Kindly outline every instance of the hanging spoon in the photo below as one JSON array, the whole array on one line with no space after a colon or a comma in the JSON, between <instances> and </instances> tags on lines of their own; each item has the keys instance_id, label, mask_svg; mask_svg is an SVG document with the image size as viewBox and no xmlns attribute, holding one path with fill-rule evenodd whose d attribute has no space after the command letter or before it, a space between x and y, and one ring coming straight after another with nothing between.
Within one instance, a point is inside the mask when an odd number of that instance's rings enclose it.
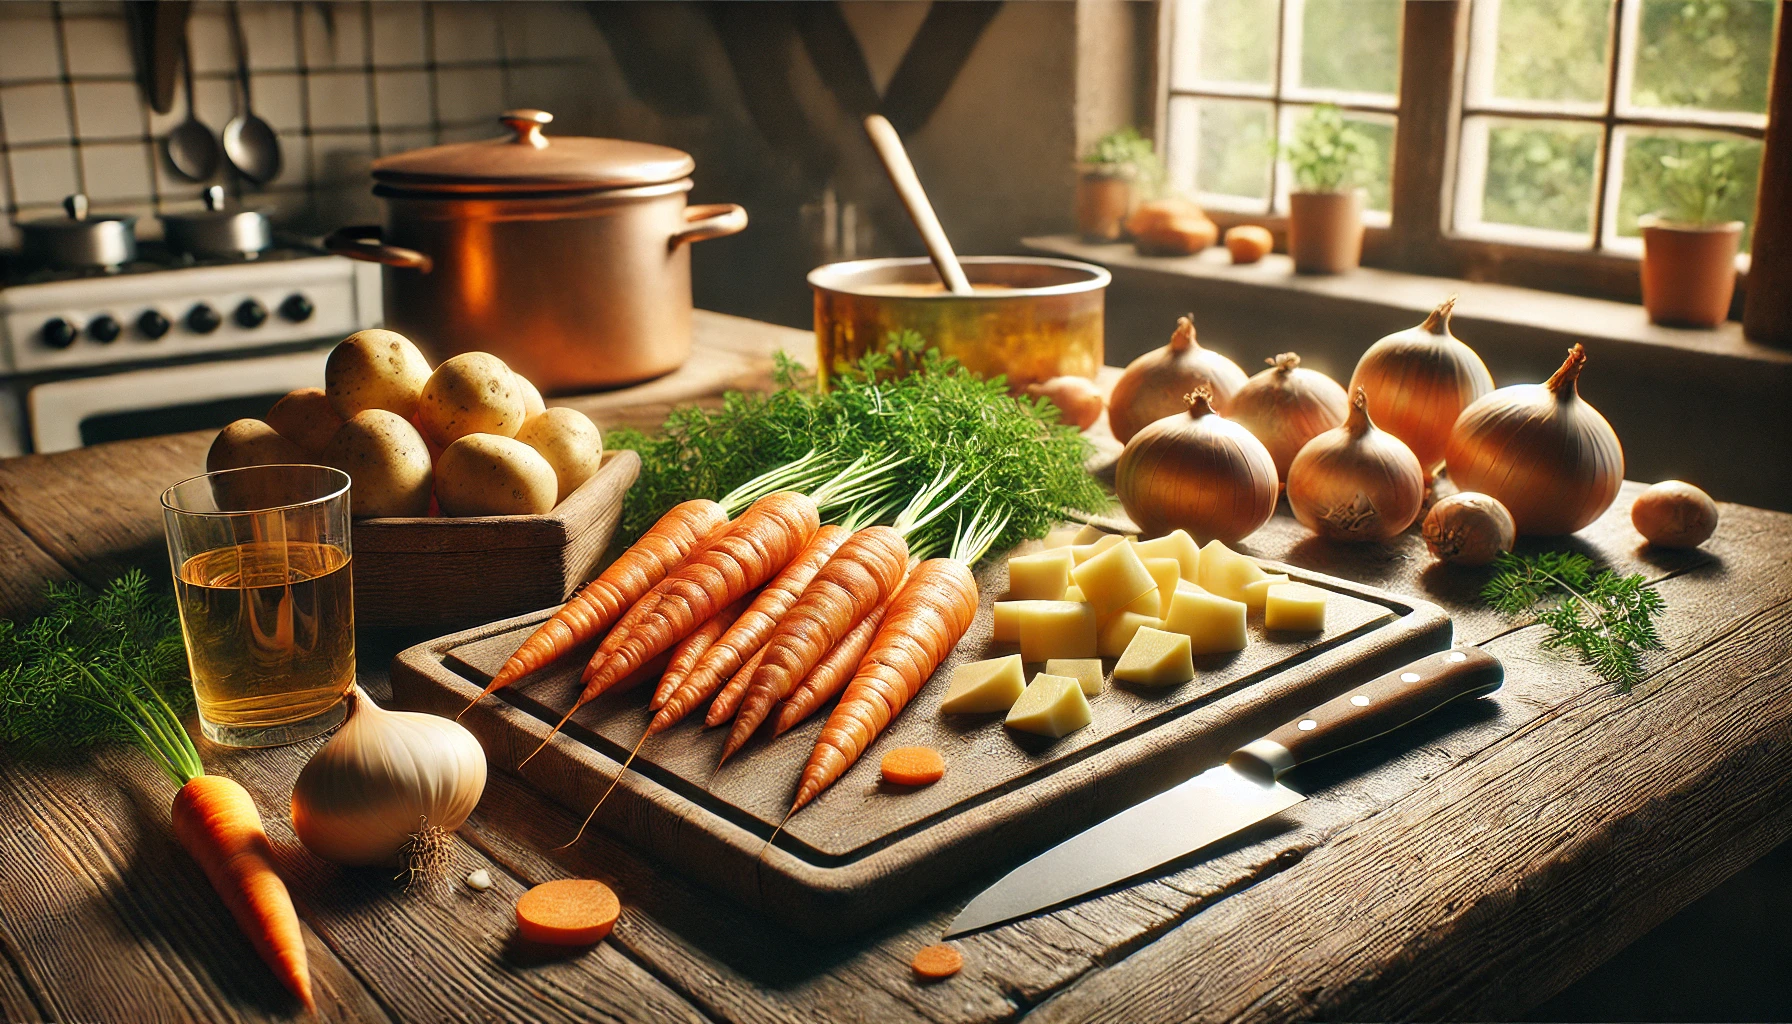
<instances>
[{"instance_id":1,"label":"hanging spoon","mask_svg":"<svg viewBox=\"0 0 1792 1024\"><path fill-rule=\"evenodd\" d=\"M171 130L165 140L165 151L170 165L180 176L195 182L207 181L215 175L219 159L219 144L211 130L197 118L191 54L183 33L182 48L182 62L187 111L187 118Z\"/></svg>"},{"instance_id":2,"label":"hanging spoon","mask_svg":"<svg viewBox=\"0 0 1792 1024\"><path fill-rule=\"evenodd\" d=\"M240 175L254 184L265 185L278 176L282 165L281 151L277 136L271 126L253 113L250 95L250 76L245 44L237 4L233 2L230 7L230 22L235 53L241 110L223 129L223 144L225 155Z\"/></svg>"}]
</instances>

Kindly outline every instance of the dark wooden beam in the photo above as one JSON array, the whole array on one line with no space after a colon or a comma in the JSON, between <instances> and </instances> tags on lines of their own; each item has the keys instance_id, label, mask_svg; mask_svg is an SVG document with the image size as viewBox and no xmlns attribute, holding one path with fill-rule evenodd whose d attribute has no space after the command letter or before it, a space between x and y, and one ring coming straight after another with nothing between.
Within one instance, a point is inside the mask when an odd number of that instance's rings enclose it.
<instances>
[{"instance_id":1,"label":"dark wooden beam","mask_svg":"<svg viewBox=\"0 0 1792 1024\"><path fill-rule=\"evenodd\" d=\"M1759 343L1792 347L1792 126L1786 122L1792 115L1792 60L1787 60L1792 43L1792 11L1781 6L1768 109L1769 116L1758 183L1751 261L1743 322L1746 336Z\"/></svg>"}]
</instances>

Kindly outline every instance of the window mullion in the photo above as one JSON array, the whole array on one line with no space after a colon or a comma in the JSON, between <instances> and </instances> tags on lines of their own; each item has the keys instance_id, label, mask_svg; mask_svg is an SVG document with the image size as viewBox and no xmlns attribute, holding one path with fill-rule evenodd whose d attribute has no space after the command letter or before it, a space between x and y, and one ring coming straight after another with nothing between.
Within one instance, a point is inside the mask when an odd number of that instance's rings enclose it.
<instances>
[{"instance_id":1,"label":"window mullion","mask_svg":"<svg viewBox=\"0 0 1792 1024\"><path fill-rule=\"evenodd\" d=\"M1612 162L1614 130L1619 91L1624 77L1623 70L1629 56L1623 46L1629 34L1624 31L1624 23L1635 0L1615 0L1608 47L1608 79L1595 191L1592 248L1595 252L1605 249L1605 231L1612 178L1615 172Z\"/></svg>"},{"instance_id":2,"label":"window mullion","mask_svg":"<svg viewBox=\"0 0 1792 1024\"><path fill-rule=\"evenodd\" d=\"M1454 181L1466 42L1470 10L1468 0L1435 0L1424 3L1408 3L1403 6L1399 89L1391 181L1391 227L1394 262L1435 273L1448 271L1445 239Z\"/></svg>"}]
</instances>

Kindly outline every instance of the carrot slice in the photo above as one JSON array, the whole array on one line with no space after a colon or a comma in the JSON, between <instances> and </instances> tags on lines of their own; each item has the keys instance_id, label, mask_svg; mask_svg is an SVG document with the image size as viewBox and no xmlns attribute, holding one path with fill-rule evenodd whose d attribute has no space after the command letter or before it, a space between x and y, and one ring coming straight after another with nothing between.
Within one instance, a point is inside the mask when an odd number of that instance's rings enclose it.
<instances>
[{"instance_id":1,"label":"carrot slice","mask_svg":"<svg viewBox=\"0 0 1792 1024\"><path fill-rule=\"evenodd\" d=\"M916 975L925 981L936 981L951 977L961 971L964 964L963 957L956 947L943 943L924 947L916 953L912 961L912 967Z\"/></svg>"},{"instance_id":2,"label":"carrot slice","mask_svg":"<svg viewBox=\"0 0 1792 1024\"><path fill-rule=\"evenodd\" d=\"M619 916L620 904L612 889L600 882L588 879L559 879L534 886L519 898L516 907L518 931L522 938L537 943L568 946L591 945L609 936Z\"/></svg>"},{"instance_id":3,"label":"carrot slice","mask_svg":"<svg viewBox=\"0 0 1792 1024\"><path fill-rule=\"evenodd\" d=\"M891 749L883 758L881 764L881 773L884 780L889 783L906 786L926 786L938 781L944 775L945 763L941 755L933 748L914 746Z\"/></svg>"}]
</instances>

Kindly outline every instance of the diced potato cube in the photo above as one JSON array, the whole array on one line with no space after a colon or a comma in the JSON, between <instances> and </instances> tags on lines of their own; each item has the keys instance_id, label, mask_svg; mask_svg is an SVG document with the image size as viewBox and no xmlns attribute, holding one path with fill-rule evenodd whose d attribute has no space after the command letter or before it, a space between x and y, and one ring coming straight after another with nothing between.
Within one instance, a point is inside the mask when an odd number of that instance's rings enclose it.
<instances>
[{"instance_id":1,"label":"diced potato cube","mask_svg":"<svg viewBox=\"0 0 1792 1024\"><path fill-rule=\"evenodd\" d=\"M1067 548L1076 543L1075 539L1081 532L1080 528L1074 527L1049 530L1043 542L1046 549Z\"/></svg>"},{"instance_id":2,"label":"diced potato cube","mask_svg":"<svg viewBox=\"0 0 1792 1024\"><path fill-rule=\"evenodd\" d=\"M1183 634L1146 627L1140 629L1120 658L1115 670L1115 679L1142 685L1161 687L1177 685L1190 681L1194 674L1189 637Z\"/></svg>"},{"instance_id":3,"label":"diced potato cube","mask_svg":"<svg viewBox=\"0 0 1792 1024\"><path fill-rule=\"evenodd\" d=\"M1097 619L1089 604L1069 602L1029 602L1019 613L1019 639L1022 659L1027 662L1043 662L1055 658L1084 658L1097 656Z\"/></svg>"},{"instance_id":4,"label":"diced potato cube","mask_svg":"<svg viewBox=\"0 0 1792 1024\"><path fill-rule=\"evenodd\" d=\"M1111 534L1091 524L1083 524L1075 533L1071 542L1073 546L1089 545L1098 542Z\"/></svg>"},{"instance_id":5,"label":"diced potato cube","mask_svg":"<svg viewBox=\"0 0 1792 1024\"><path fill-rule=\"evenodd\" d=\"M1045 673L1036 676L1010 710L1003 724L1017 730L1058 738L1087 725L1092 721L1092 713L1086 696L1076 679Z\"/></svg>"},{"instance_id":6,"label":"diced potato cube","mask_svg":"<svg viewBox=\"0 0 1792 1024\"><path fill-rule=\"evenodd\" d=\"M1075 562L1069 548L1060 548L1026 556L1008 558L1009 581L1008 600L1061 600L1069 583L1069 574Z\"/></svg>"},{"instance_id":7,"label":"diced potato cube","mask_svg":"<svg viewBox=\"0 0 1792 1024\"><path fill-rule=\"evenodd\" d=\"M1157 609L1145 611L1160 618L1168 614L1170 603L1176 589L1181 581L1181 563L1173 558L1145 557L1143 561L1156 583Z\"/></svg>"},{"instance_id":8,"label":"diced potato cube","mask_svg":"<svg viewBox=\"0 0 1792 1024\"><path fill-rule=\"evenodd\" d=\"M1243 586L1267 576L1254 560L1232 551L1216 539L1201 550L1198 584L1210 593L1240 601L1244 600Z\"/></svg>"},{"instance_id":9,"label":"diced potato cube","mask_svg":"<svg viewBox=\"0 0 1792 1024\"><path fill-rule=\"evenodd\" d=\"M1271 586L1290 582L1289 577L1284 574L1272 574L1246 584L1242 589L1242 600L1252 612L1263 612L1268 591Z\"/></svg>"},{"instance_id":10,"label":"diced potato cube","mask_svg":"<svg viewBox=\"0 0 1792 1024\"><path fill-rule=\"evenodd\" d=\"M1091 697L1099 695L1103 689L1105 675L1101 660L1097 658L1089 659L1052 659L1047 662L1044 670L1047 674L1070 677L1077 680L1085 695Z\"/></svg>"},{"instance_id":11,"label":"diced potato cube","mask_svg":"<svg viewBox=\"0 0 1792 1024\"><path fill-rule=\"evenodd\" d=\"M1020 655L1011 655L962 665L954 670L948 691L940 709L942 713L983 713L1009 710L1025 689L1025 680Z\"/></svg>"},{"instance_id":12,"label":"diced potato cube","mask_svg":"<svg viewBox=\"0 0 1792 1024\"><path fill-rule=\"evenodd\" d=\"M1192 537L1184 530L1178 529L1167 535L1139 543L1138 547L1141 558L1173 557L1179 561L1181 578L1192 583L1199 583L1198 573L1200 549Z\"/></svg>"},{"instance_id":13,"label":"diced potato cube","mask_svg":"<svg viewBox=\"0 0 1792 1024\"><path fill-rule=\"evenodd\" d=\"M1074 585L1071 585L1067 587L1062 600L1082 603L1084 600L1084 596L1080 588Z\"/></svg>"},{"instance_id":14,"label":"diced potato cube","mask_svg":"<svg viewBox=\"0 0 1792 1024\"><path fill-rule=\"evenodd\" d=\"M992 604L993 616L992 641L1014 643L1019 642L1019 617L1022 610L1027 607L1047 602L1029 601L1003 601Z\"/></svg>"},{"instance_id":15,"label":"diced potato cube","mask_svg":"<svg viewBox=\"0 0 1792 1024\"><path fill-rule=\"evenodd\" d=\"M1169 615L1165 617L1161 629L1189 636L1192 654L1220 653L1241 650L1246 646L1246 607L1243 603L1209 593L1197 586L1185 584L1175 593Z\"/></svg>"},{"instance_id":16,"label":"diced potato cube","mask_svg":"<svg viewBox=\"0 0 1792 1024\"><path fill-rule=\"evenodd\" d=\"M1265 628L1275 630L1306 631L1322 631L1325 626L1326 593L1318 588L1299 583L1283 583L1268 589L1265 616Z\"/></svg>"},{"instance_id":17,"label":"diced potato cube","mask_svg":"<svg viewBox=\"0 0 1792 1024\"><path fill-rule=\"evenodd\" d=\"M1098 636L1097 653L1104 657L1119 657L1130 643L1138 630L1145 627L1161 628L1163 622L1156 617L1123 610L1115 614L1102 624Z\"/></svg>"},{"instance_id":18,"label":"diced potato cube","mask_svg":"<svg viewBox=\"0 0 1792 1024\"><path fill-rule=\"evenodd\" d=\"M1131 545L1115 544L1078 565L1073 571L1072 578L1084 595L1086 602L1093 607L1098 618L1103 618L1128 606L1133 600L1156 589L1156 581Z\"/></svg>"},{"instance_id":19,"label":"diced potato cube","mask_svg":"<svg viewBox=\"0 0 1792 1024\"><path fill-rule=\"evenodd\" d=\"M1103 534L1099 539L1091 543L1073 546L1072 551L1076 564L1080 565L1091 557L1124 542L1125 538L1117 534Z\"/></svg>"},{"instance_id":20,"label":"diced potato cube","mask_svg":"<svg viewBox=\"0 0 1792 1024\"><path fill-rule=\"evenodd\" d=\"M1121 611L1128 611L1151 617L1161 617L1161 604L1159 591L1155 588L1142 594L1124 607Z\"/></svg>"}]
</instances>

